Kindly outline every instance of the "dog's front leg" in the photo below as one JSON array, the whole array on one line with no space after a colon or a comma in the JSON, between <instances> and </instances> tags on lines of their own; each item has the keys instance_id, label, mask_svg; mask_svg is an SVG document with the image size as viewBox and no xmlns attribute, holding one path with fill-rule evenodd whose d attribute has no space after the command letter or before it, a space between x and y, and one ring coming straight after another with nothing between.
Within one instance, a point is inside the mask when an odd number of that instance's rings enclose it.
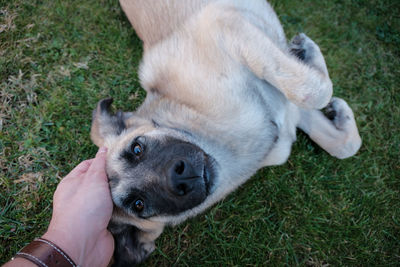
<instances>
[{"instance_id":1,"label":"dog's front leg","mask_svg":"<svg viewBox=\"0 0 400 267\"><path fill-rule=\"evenodd\" d=\"M277 88L292 102L301 107L309 109L319 109L326 106L331 98L332 94L332 83L327 72L326 68L318 68L318 65L306 64L295 55L292 54L284 48L279 47L262 31L244 19L239 22L235 18L234 21L224 20L222 30L226 32L223 36L224 42L230 53L238 60L244 64L261 79L265 80ZM319 48L314 44L319 53ZM324 63L319 65L324 66Z\"/></svg>"}]
</instances>

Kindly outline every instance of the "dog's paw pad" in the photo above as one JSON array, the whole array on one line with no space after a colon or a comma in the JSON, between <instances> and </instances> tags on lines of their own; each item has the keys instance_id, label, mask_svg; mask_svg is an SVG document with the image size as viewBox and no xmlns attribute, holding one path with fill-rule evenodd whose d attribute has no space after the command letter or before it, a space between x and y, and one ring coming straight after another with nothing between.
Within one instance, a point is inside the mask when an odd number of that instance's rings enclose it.
<instances>
[{"instance_id":1,"label":"dog's paw pad","mask_svg":"<svg viewBox=\"0 0 400 267\"><path fill-rule=\"evenodd\" d=\"M299 33L292 39L289 45L290 51L290 52L301 60L304 61L308 61L308 59L311 55L312 51L312 46L310 46L310 42L311 44L313 43L311 39L307 37L304 33Z\"/></svg>"},{"instance_id":2,"label":"dog's paw pad","mask_svg":"<svg viewBox=\"0 0 400 267\"><path fill-rule=\"evenodd\" d=\"M296 49L292 48L291 51L291 53L301 60L304 61L305 59L306 51L303 49Z\"/></svg>"},{"instance_id":3,"label":"dog's paw pad","mask_svg":"<svg viewBox=\"0 0 400 267\"><path fill-rule=\"evenodd\" d=\"M306 48L305 44L306 40L306 36L308 38L305 34L301 33L299 33L292 39L289 45L291 54L292 54L299 58L299 59L304 61L306 58Z\"/></svg>"},{"instance_id":4,"label":"dog's paw pad","mask_svg":"<svg viewBox=\"0 0 400 267\"><path fill-rule=\"evenodd\" d=\"M353 119L354 118L352 110L344 100L336 97L333 97L330 102L325 109L324 112L327 118L331 120L335 127L341 130L344 130L347 126Z\"/></svg>"}]
</instances>

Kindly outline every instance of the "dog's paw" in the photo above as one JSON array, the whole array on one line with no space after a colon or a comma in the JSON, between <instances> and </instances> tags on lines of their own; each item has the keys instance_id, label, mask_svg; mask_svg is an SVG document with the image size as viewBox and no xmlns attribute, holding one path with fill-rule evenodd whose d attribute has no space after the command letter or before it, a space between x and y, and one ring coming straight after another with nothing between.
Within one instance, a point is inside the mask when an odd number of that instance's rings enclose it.
<instances>
[{"instance_id":1,"label":"dog's paw","mask_svg":"<svg viewBox=\"0 0 400 267\"><path fill-rule=\"evenodd\" d=\"M300 60L305 61L306 57L306 46L305 48L306 35L302 33L301 33L297 35L296 35L291 41L289 45L290 50L291 54L292 54L299 58Z\"/></svg>"},{"instance_id":2,"label":"dog's paw","mask_svg":"<svg viewBox=\"0 0 400 267\"><path fill-rule=\"evenodd\" d=\"M308 62L312 56L314 52L314 48L316 45L308 36L303 33L299 33L292 39L289 45L290 51L290 52L301 60L305 62Z\"/></svg>"},{"instance_id":3,"label":"dog's paw","mask_svg":"<svg viewBox=\"0 0 400 267\"><path fill-rule=\"evenodd\" d=\"M330 102L327 106L324 111L327 118L330 119L337 129L342 130L346 130L355 123L353 113L351 109L348 105L343 99L335 97L333 97Z\"/></svg>"},{"instance_id":4,"label":"dog's paw","mask_svg":"<svg viewBox=\"0 0 400 267\"><path fill-rule=\"evenodd\" d=\"M293 38L289 44L290 53L292 54L308 65L317 69L325 74L329 74L328 73L324 58L320 50L319 46L304 33L299 33Z\"/></svg>"},{"instance_id":5,"label":"dog's paw","mask_svg":"<svg viewBox=\"0 0 400 267\"><path fill-rule=\"evenodd\" d=\"M355 121L353 112L345 101L337 97L333 97L328 105L325 109L325 113L326 117L332 121L332 123L340 133L338 136L337 140L334 144L334 146L329 153L334 156L340 159L347 158L354 155L359 149L362 143L362 141L358 132L357 126Z\"/></svg>"}]
</instances>

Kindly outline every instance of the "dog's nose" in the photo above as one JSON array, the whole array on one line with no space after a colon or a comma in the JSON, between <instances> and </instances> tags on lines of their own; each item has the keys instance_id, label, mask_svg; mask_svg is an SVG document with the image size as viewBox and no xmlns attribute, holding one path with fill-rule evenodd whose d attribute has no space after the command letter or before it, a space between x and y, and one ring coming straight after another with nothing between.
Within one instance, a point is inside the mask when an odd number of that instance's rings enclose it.
<instances>
[{"instance_id":1,"label":"dog's nose","mask_svg":"<svg viewBox=\"0 0 400 267\"><path fill-rule=\"evenodd\" d=\"M171 163L168 171L169 175L168 180L169 178L169 186L171 190L174 194L179 196L183 196L191 192L195 187L198 182L198 180L202 178L202 174L194 168L192 164L191 164L186 160L178 159L180 160L175 160Z\"/></svg>"}]
</instances>

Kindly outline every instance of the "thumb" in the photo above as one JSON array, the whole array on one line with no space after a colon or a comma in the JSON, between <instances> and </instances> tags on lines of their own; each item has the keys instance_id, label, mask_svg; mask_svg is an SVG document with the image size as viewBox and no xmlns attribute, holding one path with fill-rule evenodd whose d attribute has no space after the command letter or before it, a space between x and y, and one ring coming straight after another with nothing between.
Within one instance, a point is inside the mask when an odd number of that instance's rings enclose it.
<instances>
[{"instance_id":1,"label":"thumb","mask_svg":"<svg viewBox=\"0 0 400 267\"><path fill-rule=\"evenodd\" d=\"M87 172L87 176L92 177L88 179L101 179L107 180L107 176L105 170L106 165L107 149L106 147L101 147L98 151L95 158L93 160Z\"/></svg>"}]
</instances>

